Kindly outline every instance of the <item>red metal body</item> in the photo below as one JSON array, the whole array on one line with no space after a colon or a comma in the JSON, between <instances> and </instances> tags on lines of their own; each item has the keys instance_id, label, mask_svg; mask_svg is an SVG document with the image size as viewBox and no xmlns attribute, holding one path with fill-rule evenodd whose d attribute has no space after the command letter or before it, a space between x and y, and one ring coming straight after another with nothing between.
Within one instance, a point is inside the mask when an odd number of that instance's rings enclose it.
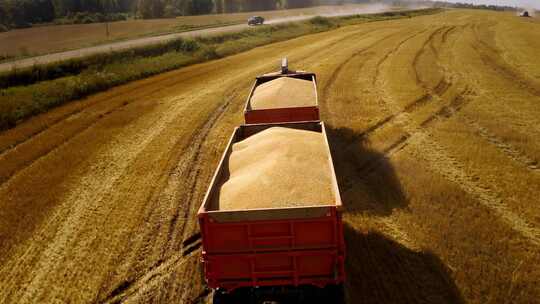
<instances>
[{"instance_id":1,"label":"red metal body","mask_svg":"<svg viewBox=\"0 0 540 304\"><path fill-rule=\"evenodd\" d=\"M204 272L209 287L225 289L231 291L240 287L298 285L314 285L320 287L330 284L338 284L343 282L345 277L344 264L344 255L345 249L341 216L341 202L329 149L328 155L332 172L335 203L314 206L226 211L216 210L212 207L226 171L232 144L269 127L278 126L313 130L323 133L326 139L324 124L319 122L258 125L245 125L235 129L217 170L198 214L202 238Z\"/></svg>"},{"instance_id":2,"label":"red metal body","mask_svg":"<svg viewBox=\"0 0 540 304\"><path fill-rule=\"evenodd\" d=\"M284 122L318 121L320 120L318 101L316 78L315 74L303 72L294 72L289 74L270 74L257 77L249 95L244 110L244 116L246 124L279 123ZM315 94L315 106L294 107L282 108L256 109L252 109L251 106L250 101L257 86L269 81L273 80L280 77L290 77L312 81Z\"/></svg>"},{"instance_id":3,"label":"red metal body","mask_svg":"<svg viewBox=\"0 0 540 304\"><path fill-rule=\"evenodd\" d=\"M214 221L209 215L203 215L199 217L203 239L203 258L205 274L209 287L231 290L242 287L294 285L314 285L320 287L330 284L338 284L344 281L344 250L341 217L337 210L332 210L329 215L320 218L304 219L303 218L272 221L261 221L222 223ZM218 237L227 235L224 240Z\"/></svg>"},{"instance_id":4,"label":"red metal body","mask_svg":"<svg viewBox=\"0 0 540 304\"><path fill-rule=\"evenodd\" d=\"M319 109L315 106L311 107L285 108L271 109L257 110L253 110L245 111L244 115L246 124L274 123L279 122L288 122L311 121L316 121L320 120Z\"/></svg>"}]
</instances>

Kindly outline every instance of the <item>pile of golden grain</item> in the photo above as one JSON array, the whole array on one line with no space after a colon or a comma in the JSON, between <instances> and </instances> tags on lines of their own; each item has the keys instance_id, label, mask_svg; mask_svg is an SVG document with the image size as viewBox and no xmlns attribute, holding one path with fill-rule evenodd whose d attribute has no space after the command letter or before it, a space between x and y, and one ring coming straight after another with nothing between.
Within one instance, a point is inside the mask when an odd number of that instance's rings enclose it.
<instances>
[{"instance_id":1,"label":"pile of golden grain","mask_svg":"<svg viewBox=\"0 0 540 304\"><path fill-rule=\"evenodd\" d=\"M250 137L233 145L229 161L229 170L230 176L220 189L219 210L226 210L292 207L316 205L329 205L335 203L332 187L331 173L327 150L323 135L317 132L278 127L272 127Z\"/></svg>"},{"instance_id":2,"label":"pile of golden grain","mask_svg":"<svg viewBox=\"0 0 540 304\"><path fill-rule=\"evenodd\" d=\"M305 80L288 77L281 77L262 84L256 87L250 102L252 109L285 108L288 107L293 107L316 106L316 92L312 81Z\"/></svg>"}]
</instances>

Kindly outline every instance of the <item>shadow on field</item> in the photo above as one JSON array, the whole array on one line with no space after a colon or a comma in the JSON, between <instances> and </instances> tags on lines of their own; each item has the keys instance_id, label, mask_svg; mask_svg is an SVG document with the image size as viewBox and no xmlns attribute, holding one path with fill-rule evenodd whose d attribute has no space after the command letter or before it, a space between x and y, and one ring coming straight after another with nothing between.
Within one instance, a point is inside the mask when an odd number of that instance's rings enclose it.
<instances>
[{"instance_id":1,"label":"shadow on field","mask_svg":"<svg viewBox=\"0 0 540 304\"><path fill-rule=\"evenodd\" d=\"M344 206L347 212L367 212L374 215L382 216L391 214L392 210L396 208L408 208L408 202L402 191L400 182L387 158L380 152L368 148L365 138L360 134L348 128L334 128L327 126L327 131L330 143L335 170Z\"/></svg>"},{"instance_id":2,"label":"shadow on field","mask_svg":"<svg viewBox=\"0 0 540 304\"><path fill-rule=\"evenodd\" d=\"M363 232L346 223L344 229L347 252L346 269L347 273L346 292L347 303L465 303L451 276L448 267L435 255L429 252L416 252L374 230ZM363 213L379 217L389 216L395 208L408 209L408 202L394 169L388 158L383 153L370 149L363 135L348 128L334 128L327 126L327 131L330 143L336 173L345 210L348 214Z\"/></svg>"},{"instance_id":3,"label":"shadow on field","mask_svg":"<svg viewBox=\"0 0 540 304\"><path fill-rule=\"evenodd\" d=\"M458 304L464 301L450 274L450 271L437 256L428 252L415 252L375 231L371 231L364 233L356 230L346 223L344 229L347 252L346 269L347 273L346 292L346 304L360 303L447 303Z\"/></svg>"}]
</instances>

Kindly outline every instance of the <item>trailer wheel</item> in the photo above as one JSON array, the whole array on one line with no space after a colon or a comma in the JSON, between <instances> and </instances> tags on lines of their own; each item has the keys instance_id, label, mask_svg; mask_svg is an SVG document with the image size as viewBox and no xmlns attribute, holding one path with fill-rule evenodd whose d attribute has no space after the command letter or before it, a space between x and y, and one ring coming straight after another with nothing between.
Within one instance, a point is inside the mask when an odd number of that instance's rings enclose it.
<instances>
[{"instance_id":1,"label":"trailer wheel","mask_svg":"<svg viewBox=\"0 0 540 304\"><path fill-rule=\"evenodd\" d=\"M310 286L301 294L300 299L300 303L321 303L344 304L345 302L344 289L342 283L337 285L328 285L323 288L319 288Z\"/></svg>"},{"instance_id":2,"label":"trailer wheel","mask_svg":"<svg viewBox=\"0 0 540 304\"><path fill-rule=\"evenodd\" d=\"M344 287L341 283L337 285L329 285L325 287L326 291L326 296L328 300L332 303L340 304L344 304L345 302L345 298Z\"/></svg>"}]
</instances>

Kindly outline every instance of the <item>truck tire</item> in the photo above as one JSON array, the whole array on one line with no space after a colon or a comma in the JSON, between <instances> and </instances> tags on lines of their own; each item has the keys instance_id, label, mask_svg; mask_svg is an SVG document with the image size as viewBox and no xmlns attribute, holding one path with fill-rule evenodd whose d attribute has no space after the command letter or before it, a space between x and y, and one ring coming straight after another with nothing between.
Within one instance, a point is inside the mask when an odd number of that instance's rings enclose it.
<instances>
[{"instance_id":1,"label":"truck tire","mask_svg":"<svg viewBox=\"0 0 540 304\"><path fill-rule=\"evenodd\" d=\"M230 295L223 292L219 290L215 290L213 296L212 303L215 304L227 304L231 303L232 304L230 297Z\"/></svg>"},{"instance_id":2,"label":"truck tire","mask_svg":"<svg viewBox=\"0 0 540 304\"><path fill-rule=\"evenodd\" d=\"M337 284L339 285L329 285L325 287L326 291L326 298L332 302L330 303L343 304L345 303L345 297L344 288L342 284Z\"/></svg>"}]
</instances>

